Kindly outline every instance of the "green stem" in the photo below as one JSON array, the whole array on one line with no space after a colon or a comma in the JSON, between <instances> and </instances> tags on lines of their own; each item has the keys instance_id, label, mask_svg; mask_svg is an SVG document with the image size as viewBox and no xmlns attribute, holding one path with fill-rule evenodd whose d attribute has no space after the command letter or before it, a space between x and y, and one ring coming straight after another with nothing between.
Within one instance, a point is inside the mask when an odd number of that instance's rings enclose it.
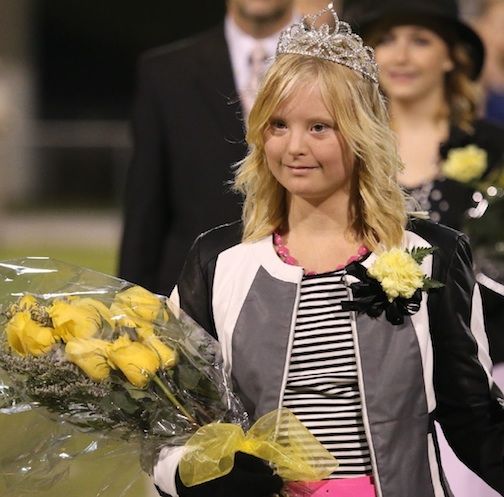
<instances>
[{"instance_id":1,"label":"green stem","mask_svg":"<svg viewBox=\"0 0 504 497\"><path fill-rule=\"evenodd\" d=\"M193 424L198 425L197 421L193 417L177 399L174 394L170 391L157 375L152 375L152 379L159 387L174 406Z\"/></svg>"}]
</instances>

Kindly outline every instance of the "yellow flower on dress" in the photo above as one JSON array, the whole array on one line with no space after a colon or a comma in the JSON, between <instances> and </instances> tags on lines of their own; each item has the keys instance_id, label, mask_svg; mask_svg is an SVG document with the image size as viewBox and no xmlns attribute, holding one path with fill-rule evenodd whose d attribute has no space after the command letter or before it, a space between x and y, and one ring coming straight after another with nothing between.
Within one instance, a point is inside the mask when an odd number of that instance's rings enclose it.
<instances>
[{"instance_id":1,"label":"yellow flower on dress","mask_svg":"<svg viewBox=\"0 0 504 497\"><path fill-rule=\"evenodd\" d=\"M114 302L111 306L111 311L120 326L124 326L134 328L143 328L149 331L153 329L152 323L156 320L167 321L169 317L167 311L163 307L161 299L154 294L139 286L134 286L124 291L117 293Z\"/></svg>"},{"instance_id":2,"label":"yellow flower on dress","mask_svg":"<svg viewBox=\"0 0 504 497\"><path fill-rule=\"evenodd\" d=\"M160 367L160 360L157 353L145 345L138 342L131 341L128 336L121 336L110 345L108 356L110 365L115 369L121 370L131 384L137 387L144 388Z\"/></svg>"},{"instance_id":3,"label":"yellow flower on dress","mask_svg":"<svg viewBox=\"0 0 504 497\"><path fill-rule=\"evenodd\" d=\"M16 313L9 321L6 326L7 341L10 348L20 355L24 356L28 355L39 356L43 355L50 351L55 342L52 328L43 326L32 319L30 312L27 310Z\"/></svg>"},{"instance_id":4,"label":"yellow flower on dress","mask_svg":"<svg viewBox=\"0 0 504 497\"><path fill-rule=\"evenodd\" d=\"M379 255L374 263L369 267L367 271L370 276L379 281L390 302L397 297L411 298L417 289L422 288L424 284L424 275L419 265L409 253L399 248L394 248Z\"/></svg>"},{"instance_id":5,"label":"yellow flower on dress","mask_svg":"<svg viewBox=\"0 0 504 497\"><path fill-rule=\"evenodd\" d=\"M446 159L443 163L441 167L442 172L446 177L463 183L467 183L480 178L487 168L487 151L474 145L468 145L462 148L455 148L450 150Z\"/></svg>"},{"instance_id":6,"label":"yellow flower on dress","mask_svg":"<svg viewBox=\"0 0 504 497\"><path fill-rule=\"evenodd\" d=\"M111 344L106 341L94 338L87 339L73 339L68 342L65 347L65 354L67 359L76 365L81 369L92 379L96 381L100 381L109 377L111 368L108 362L108 350Z\"/></svg>"},{"instance_id":7,"label":"yellow flower on dress","mask_svg":"<svg viewBox=\"0 0 504 497\"><path fill-rule=\"evenodd\" d=\"M77 297L69 300L55 300L48 310L49 315L52 319L53 325L55 329L55 334L66 343L74 338L89 338L95 335L102 329L104 321L112 323L110 313L106 307L101 303L91 298L86 298L82 299Z\"/></svg>"},{"instance_id":8,"label":"yellow flower on dress","mask_svg":"<svg viewBox=\"0 0 504 497\"><path fill-rule=\"evenodd\" d=\"M177 355L176 351L163 343L160 338L156 336L152 330L140 328L137 331L140 343L141 343L156 352L159 357L162 368L171 368L175 366L177 361Z\"/></svg>"}]
</instances>

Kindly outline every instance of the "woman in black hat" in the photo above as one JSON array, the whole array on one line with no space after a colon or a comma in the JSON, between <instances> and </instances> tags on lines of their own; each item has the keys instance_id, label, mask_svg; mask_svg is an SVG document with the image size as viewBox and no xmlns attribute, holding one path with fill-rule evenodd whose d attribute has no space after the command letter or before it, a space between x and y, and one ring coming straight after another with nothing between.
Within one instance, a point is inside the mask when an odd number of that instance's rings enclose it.
<instances>
[{"instance_id":1,"label":"woman in black hat","mask_svg":"<svg viewBox=\"0 0 504 497\"><path fill-rule=\"evenodd\" d=\"M396 132L400 153L406 167L399 179L433 220L457 229L462 229L465 214L474 204L472 184L460 175L448 179L442 172L442 166L452 149L474 145L486 152L485 168L479 177L484 177L500 165L504 155L504 130L477 118L478 102L478 87L476 83L484 62L484 47L478 35L459 18L458 7L455 0L384 0L380 2L365 0L346 0L343 17L351 20L374 48L380 69L380 84L388 99L392 125Z\"/></svg>"},{"instance_id":2,"label":"woman in black hat","mask_svg":"<svg viewBox=\"0 0 504 497\"><path fill-rule=\"evenodd\" d=\"M375 49L377 61L380 67L380 85L388 99L391 124L396 133L400 154L406 166L398 179L416 202L416 208L427 211L432 220L460 230L464 228L464 222L471 217L478 218L485 210L486 201L478 191L478 183L492 181L504 167L504 128L477 118L479 103L479 88L476 82L483 66L485 52L483 44L477 33L460 19L456 0L385 0L378 2L371 0L346 0L342 13ZM487 321L492 355L495 362L504 362L504 339L499 338L504 332L503 297L488 288L484 288ZM480 230L491 216L487 213L480 219L470 221ZM493 290L503 289L502 283L484 279Z\"/></svg>"}]
</instances>

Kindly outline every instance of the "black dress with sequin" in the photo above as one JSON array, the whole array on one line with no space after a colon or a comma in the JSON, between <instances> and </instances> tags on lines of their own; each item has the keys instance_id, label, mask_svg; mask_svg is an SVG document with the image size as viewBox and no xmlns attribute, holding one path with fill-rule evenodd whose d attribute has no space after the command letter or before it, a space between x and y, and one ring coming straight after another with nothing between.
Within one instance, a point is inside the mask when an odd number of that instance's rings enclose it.
<instances>
[{"instance_id":1,"label":"black dress with sequin","mask_svg":"<svg viewBox=\"0 0 504 497\"><path fill-rule=\"evenodd\" d=\"M421 209L427 211L432 220L462 231L470 213L478 208L479 204L482 200L482 195L471 186L465 183L440 176L431 181L407 190ZM439 156L440 162L446 159L450 150L473 145L485 150L487 154L487 168L482 177L486 178L493 174L499 169L504 169L504 128L484 120L479 120L474 123L473 132L468 132L454 126L451 127L448 140L440 146ZM494 362L504 362L504 295L499 294L483 284L480 285L484 301L486 325L490 343L490 351ZM471 222L485 223L486 219L485 215ZM502 224L502 237L504 242L504 218ZM504 285L504 281L500 281L498 286Z\"/></svg>"}]
</instances>

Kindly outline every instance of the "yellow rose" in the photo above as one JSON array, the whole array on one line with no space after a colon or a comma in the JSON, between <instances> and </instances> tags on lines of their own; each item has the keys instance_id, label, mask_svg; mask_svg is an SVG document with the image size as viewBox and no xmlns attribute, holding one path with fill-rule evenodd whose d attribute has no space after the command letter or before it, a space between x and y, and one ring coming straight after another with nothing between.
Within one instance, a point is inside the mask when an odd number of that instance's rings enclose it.
<instances>
[{"instance_id":1,"label":"yellow rose","mask_svg":"<svg viewBox=\"0 0 504 497\"><path fill-rule=\"evenodd\" d=\"M156 336L152 330L151 330L141 328L137 330L140 342L156 352L160 360L161 366L163 368L170 368L174 367L177 361L177 354L175 350L166 345Z\"/></svg>"},{"instance_id":2,"label":"yellow rose","mask_svg":"<svg viewBox=\"0 0 504 497\"><path fill-rule=\"evenodd\" d=\"M65 347L65 353L68 360L76 365L81 369L92 379L96 381L100 381L109 377L110 373L110 366L107 360L108 350L111 344L103 340L92 338L87 339L73 339L68 342Z\"/></svg>"},{"instance_id":3,"label":"yellow rose","mask_svg":"<svg viewBox=\"0 0 504 497\"><path fill-rule=\"evenodd\" d=\"M121 370L131 384L137 387L143 388L149 381L151 376L155 374L160 366L160 360L157 353L152 350L148 347L138 342L133 342L126 336L122 336L114 341L110 347L108 355L110 365L115 369Z\"/></svg>"},{"instance_id":4,"label":"yellow rose","mask_svg":"<svg viewBox=\"0 0 504 497\"><path fill-rule=\"evenodd\" d=\"M111 307L114 316L121 316L119 324L130 327L145 326L156 320L168 321L168 313L163 307L161 299L147 290L139 286L134 286L117 294L114 303Z\"/></svg>"},{"instance_id":5,"label":"yellow rose","mask_svg":"<svg viewBox=\"0 0 504 497\"><path fill-rule=\"evenodd\" d=\"M15 314L9 321L6 326L7 341L11 349L23 356L27 355L40 356L50 351L55 341L52 328L42 326L32 319L29 311L22 311Z\"/></svg>"},{"instance_id":6,"label":"yellow rose","mask_svg":"<svg viewBox=\"0 0 504 497\"><path fill-rule=\"evenodd\" d=\"M65 342L75 338L89 338L95 335L102 327L102 319L106 319L97 308L96 302L92 299L86 298L82 299L78 298L74 298L67 301L61 300L55 300L48 310L49 315L52 319L56 335Z\"/></svg>"},{"instance_id":7,"label":"yellow rose","mask_svg":"<svg viewBox=\"0 0 504 497\"><path fill-rule=\"evenodd\" d=\"M113 321L112 317L112 313L108 307L98 300L91 298L82 298L76 297L81 301L77 304L82 307L87 306L95 309L98 313L101 319L106 321L113 329L115 325L114 319Z\"/></svg>"},{"instance_id":8,"label":"yellow rose","mask_svg":"<svg viewBox=\"0 0 504 497\"><path fill-rule=\"evenodd\" d=\"M445 176L460 182L466 183L480 178L485 171L487 166L487 152L484 150L474 145L469 145L465 147L452 149L448 152L448 156L442 165L442 171Z\"/></svg>"},{"instance_id":9,"label":"yellow rose","mask_svg":"<svg viewBox=\"0 0 504 497\"><path fill-rule=\"evenodd\" d=\"M14 303L10 305L6 313L6 316L11 317L18 312L28 310L30 310L38 305L38 303L35 297L31 295L27 294L20 298Z\"/></svg>"},{"instance_id":10,"label":"yellow rose","mask_svg":"<svg viewBox=\"0 0 504 497\"><path fill-rule=\"evenodd\" d=\"M379 281L390 302L396 297L411 298L416 290L423 287L424 279L424 275L420 267L410 254L398 248L394 248L389 251L385 252L378 257L368 270L369 275Z\"/></svg>"},{"instance_id":11,"label":"yellow rose","mask_svg":"<svg viewBox=\"0 0 504 497\"><path fill-rule=\"evenodd\" d=\"M27 294L20 298L18 302L18 306L23 310L29 310L33 307L37 305L38 303L37 299L32 295Z\"/></svg>"}]
</instances>

